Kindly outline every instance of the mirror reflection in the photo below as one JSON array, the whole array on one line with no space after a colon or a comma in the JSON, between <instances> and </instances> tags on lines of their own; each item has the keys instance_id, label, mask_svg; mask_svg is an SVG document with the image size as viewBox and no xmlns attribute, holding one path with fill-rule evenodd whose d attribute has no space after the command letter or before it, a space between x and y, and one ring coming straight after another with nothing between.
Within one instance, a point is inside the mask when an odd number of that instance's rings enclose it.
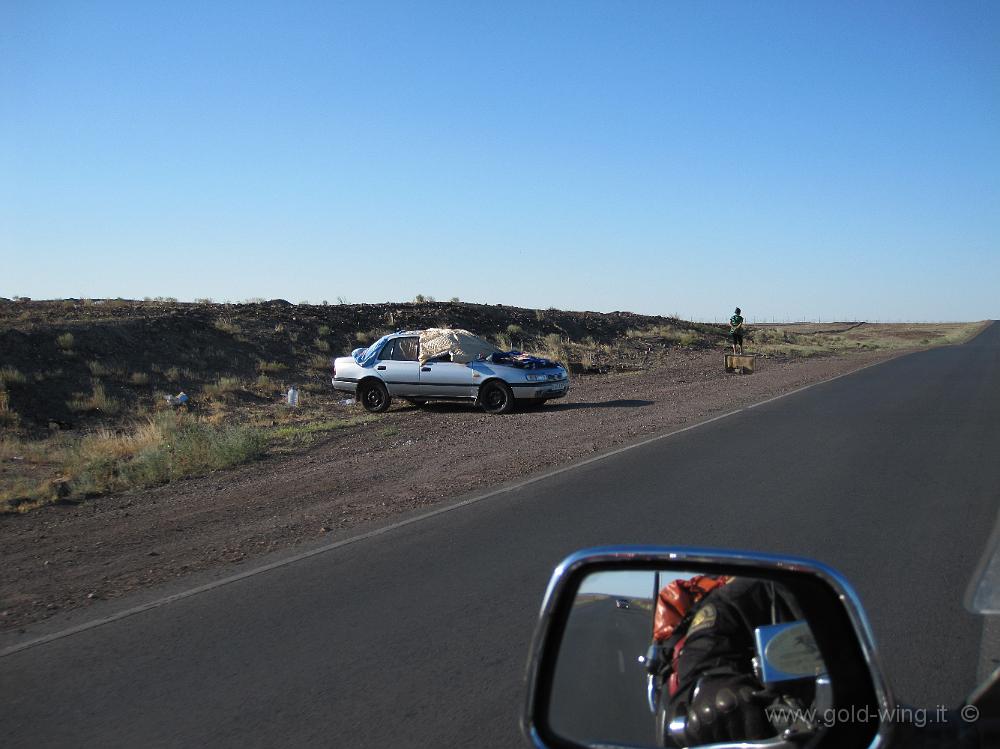
<instances>
[{"instance_id":1,"label":"mirror reflection","mask_svg":"<svg viewBox=\"0 0 1000 749\"><path fill-rule=\"evenodd\" d=\"M687 747L721 743L752 742L773 746L804 739L820 730L815 718L830 706L830 687L819 650L794 598L781 584L765 579L670 571L615 571L592 573L579 586L558 653L550 703L549 724L554 732L575 742L593 746Z\"/></svg>"}]
</instances>

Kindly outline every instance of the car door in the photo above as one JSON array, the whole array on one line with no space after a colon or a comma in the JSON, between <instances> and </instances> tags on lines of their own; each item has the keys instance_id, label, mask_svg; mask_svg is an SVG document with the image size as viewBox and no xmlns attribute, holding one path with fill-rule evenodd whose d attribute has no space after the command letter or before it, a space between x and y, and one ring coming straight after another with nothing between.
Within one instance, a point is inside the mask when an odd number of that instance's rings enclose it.
<instances>
[{"instance_id":1,"label":"car door","mask_svg":"<svg viewBox=\"0 0 1000 749\"><path fill-rule=\"evenodd\" d=\"M421 396L427 398L475 398L478 383L473 368L467 364L438 359L425 361L420 368Z\"/></svg>"},{"instance_id":2,"label":"car door","mask_svg":"<svg viewBox=\"0 0 1000 749\"><path fill-rule=\"evenodd\" d=\"M420 386L419 363L417 356L419 349L419 339L415 337L402 337L387 341L381 351L375 368L391 394L403 397L414 397L419 395Z\"/></svg>"}]
</instances>

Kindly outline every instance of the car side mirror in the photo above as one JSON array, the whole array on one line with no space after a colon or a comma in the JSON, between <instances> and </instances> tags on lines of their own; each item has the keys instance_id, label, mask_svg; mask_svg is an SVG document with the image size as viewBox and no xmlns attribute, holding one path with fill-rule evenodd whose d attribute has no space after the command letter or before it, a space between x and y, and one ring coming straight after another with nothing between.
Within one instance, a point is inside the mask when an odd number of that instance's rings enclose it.
<instances>
[{"instance_id":1,"label":"car side mirror","mask_svg":"<svg viewBox=\"0 0 1000 749\"><path fill-rule=\"evenodd\" d=\"M894 702L881 670L870 629L855 592L841 575L828 567L809 560L737 552L641 547L612 547L581 551L567 558L555 570L546 593L532 647L523 728L537 747L686 747L796 749L804 746L849 749L884 745L889 739Z\"/></svg>"}]
</instances>

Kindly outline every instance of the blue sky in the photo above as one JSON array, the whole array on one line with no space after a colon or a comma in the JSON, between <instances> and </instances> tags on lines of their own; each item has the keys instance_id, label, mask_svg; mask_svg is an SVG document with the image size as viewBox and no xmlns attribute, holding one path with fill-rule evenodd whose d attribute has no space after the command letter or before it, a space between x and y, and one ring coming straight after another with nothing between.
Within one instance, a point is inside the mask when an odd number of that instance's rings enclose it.
<instances>
[{"instance_id":1,"label":"blue sky","mask_svg":"<svg viewBox=\"0 0 1000 749\"><path fill-rule=\"evenodd\" d=\"M421 294L489 303L725 318L738 303L750 319L964 320L1000 317L1000 3L742 2L167 3L6 1L0 10L0 296L177 298L399 301Z\"/></svg>"}]
</instances>

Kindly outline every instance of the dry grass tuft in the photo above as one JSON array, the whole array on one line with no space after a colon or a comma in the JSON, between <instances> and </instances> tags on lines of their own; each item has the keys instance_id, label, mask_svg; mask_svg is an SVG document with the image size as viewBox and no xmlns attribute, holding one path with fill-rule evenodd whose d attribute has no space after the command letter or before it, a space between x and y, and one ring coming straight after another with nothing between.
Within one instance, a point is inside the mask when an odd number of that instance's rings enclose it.
<instances>
[{"instance_id":1,"label":"dry grass tuft","mask_svg":"<svg viewBox=\"0 0 1000 749\"><path fill-rule=\"evenodd\" d=\"M0 441L0 456L15 455L34 462L58 462L62 464L62 475L33 484L23 479L6 486L0 496L0 511L24 512L57 499L92 496L109 492L156 485L253 460L265 453L266 441L261 431L242 425L214 425L188 414L165 411L128 430L120 431L101 429L75 442L46 441L33 443L10 440Z\"/></svg>"},{"instance_id":2,"label":"dry grass tuft","mask_svg":"<svg viewBox=\"0 0 1000 749\"><path fill-rule=\"evenodd\" d=\"M229 393L237 392L244 389L243 383L239 378L233 377L221 377L214 383L209 384L204 387L203 392L210 397L215 397L222 396Z\"/></svg>"},{"instance_id":3,"label":"dry grass tuft","mask_svg":"<svg viewBox=\"0 0 1000 749\"><path fill-rule=\"evenodd\" d=\"M260 373L267 374L275 374L283 372L289 368L282 362L258 360L257 369Z\"/></svg>"},{"instance_id":4,"label":"dry grass tuft","mask_svg":"<svg viewBox=\"0 0 1000 749\"><path fill-rule=\"evenodd\" d=\"M20 422L20 418L14 410L10 408L9 399L9 394L5 389L0 389L0 427L8 429L13 429L19 426Z\"/></svg>"},{"instance_id":5,"label":"dry grass tuft","mask_svg":"<svg viewBox=\"0 0 1000 749\"><path fill-rule=\"evenodd\" d=\"M214 327L218 330L233 336L238 335L242 333L242 328L234 321L227 318L219 318L214 323Z\"/></svg>"},{"instance_id":6,"label":"dry grass tuft","mask_svg":"<svg viewBox=\"0 0 1000 749\"><path fill-rule=\"evenodd\" d=\"M312 421L293 422L276 427L269 432L269 436L274 440L289 445L300 445L310 443L329 432L372 422L376 417L365 414L352 417Z\"/></svg>"},{"instance_id":7,"label":"dry grass tuft","mask_svg":"<svg viewBox=\"0 0 1000 749\"><path fill-rule=\"evenodd\" d=\"M546 335L540 342L539 347L539 353L544 357L560 363L566 364L573 358L572 351L569 340L555 333L551 333Z\"/></svg>"},{"instance_id":8,"label":"dry grass tuft","mask_svg":"<svg viewBox=\"0 0 1000 749\"><path fill-rule=\"evenodd\" d=\"M12 386L23 385L27 382L26 378L20 371L13 367L9 366L5 366L0 369L0 390L4 389L8 389Z\"/></svg>"},{"instance_id":9,"label":"dry grass tuft","mask_svg":"<svg viewBox=\"0 0 1000 749\"><path fill-rule=\"evenodd\" d=\"M99 412L106 415L116 415L122 410L122 402L107 394L102 383L94 380L92 393L88 396L83 396L67 401L67 407L76 412Z\"/></svg>"},{"instance_id":10,"label":"dry grass tuft","mask_svg":"<svg viewBox=\"0 0 1000 749\"><path fill-rule=\"evenodd\" d=\"M310 369L321 370L327 370L331 367L330 357L318 354L310 357L308 364Z\"/></svg>"},{"instance_id":11,"label":"dry grass tuft","mask_svg":"<svg viewBox=\"0 0 1000 749\"><path fill-rule=\"evenodd\" d=\"M98 360L94 360L86 363L93 377L112 377L125 378L126 371L122 366L108 365Z\"/></svg>"}]
</instances>

